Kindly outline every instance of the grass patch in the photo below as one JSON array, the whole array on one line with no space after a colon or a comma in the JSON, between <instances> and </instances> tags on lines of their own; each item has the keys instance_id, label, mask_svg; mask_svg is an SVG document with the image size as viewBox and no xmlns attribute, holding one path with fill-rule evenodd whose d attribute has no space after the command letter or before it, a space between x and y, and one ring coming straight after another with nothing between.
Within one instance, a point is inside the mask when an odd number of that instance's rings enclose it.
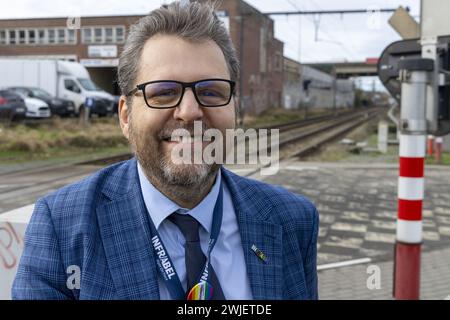
<instances>
[{"instance_id":1,"label":"grass patch","mask_svg":"<svg viewBox=\"0 0 450 320\"><path fill-rule=\"evenodd\" d=\"M18 164L30 162L55 162L55 163L67 161L73 162L87 160L100 157L106 157L125 153L130 151L128 147L115 147L113 148L85 148L82 150L75 148L52 148L42 152L7 151L0 151L0 164Z\"/></svg>"},{"instance_id":2,"label":"grass patch","mask_svg":"<svg viewBox=\"0 0 450 320\"><path fill-rule=\"evenodd\" d=\"M116 118L107 118L105 119L94 119L88 127L83 127L79 124L77 119L55 119L51 121L40 124L33 123L32 125L17 124L7 127L0 127L0 163L9 163L42 160L56 158L60 159L71 158L79 156L84 157L94 154L114 154L122 151L125 152L128 150L128 142L123 136Z\"/></svg>"},{"instance_id":3,"label":"grass patch","mask_svg":"<svg viewBox=\"0 0 450 320\"><path fill-rule=\"evenodd\" d=\"M369 152L353 153L350 146L346 146L337 142L328 145L324 148L320 152L305 159L306 161L327 162L344 162L367 163L381 163L396 164L399 160L399 150L398 145L389 145L388 148L387 153L384 154L379 152ZM374 127L370 124L366 124L366 125L350 133L346 138L359 142L366 141L369 148L377 148L378 144L378 137L377 133L370 133ZM425 161L426 165L446 165L450 166L450 152L443 152L441 158L441 163L436 163L434 156L426 156ZM390 132L389 135L389 140L395 140L397 134ZM366 132L366 136L364 138L364 132Z\"/></svg>"},{"instance_id":4,"label":"grass patch","mask_svg":"<svg viewBox=\"0 0 450 320\"><path fill-rule=\"evenodd\" d=\"M352 145L344 145L339 142L344 138L341 138L337 141L326 146L319 152L308 157L304 160L310 161L323 162L345 162L368 163L394 163L398 162L398 146L389 144L387 153L385 154L375 151L365 151ZM367 148L372 149L376 149L378 146L378 136L377 132L378 128L378 123L381 118L386 121L385 116L381 115L377 117L348 133L345 138L352 140L356 143L361 142L367 143ZM391 131L391 124L390 123L389 134L389 140L395 140L395 125Z\"/></svg>"},{"instance_id":5,"label":"grass patch","mask_svg":"<svg viewBox=\"0 0 450 320\"><path fill-rule=\"evenodd\" d=\"M450 165L450 152L443 152L441 156L441 163L437 163L434 156L427 156L425 160L426 164L431 165L439 165L437 164L444 165Z\"/></svg>"}]
</instances>

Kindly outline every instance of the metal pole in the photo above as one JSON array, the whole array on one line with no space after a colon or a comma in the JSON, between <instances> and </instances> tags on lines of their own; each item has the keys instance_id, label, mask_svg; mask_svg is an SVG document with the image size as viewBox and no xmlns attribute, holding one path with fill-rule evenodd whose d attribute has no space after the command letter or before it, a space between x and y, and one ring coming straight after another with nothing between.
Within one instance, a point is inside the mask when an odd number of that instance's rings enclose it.
<instances>
[{"instance_id":1,"label":"metal pole","mask_svg":"<svg viewBox=\"0 0 450 320\"><path fill-rule=\"evenodd\" d=\"M428 135L427 146L427 155L429 156L433 156L434 152L434 136L432 135Z\"/></svg>"},{"instance_id":2,"label":"metal pole","mask_svg":"<svg viewBox=\"0 0 450 320\"><path fill-rule=\"evenodd\" d=\"M401 133L400 138L399 163L400 167L398 185L398 207L397 228L395 250L394 277L394 299L409 300L417 300L420 296L420 260L422 237L422 205L424 193L424 164L427 126L426 119L426 93L429 76L429 72L433 70L434 61L430 59L404 59L399 62L400 78L402 82L401 111L401 119L400 123Z\"/></svg>"},{"instance_id":3,"label":"metal pole","mask_svg":"<svg viewBox=\"0 0 450 320\"><path fill-rule=\"evenodd\" d=\"M333 106L333 115L336 116L337 114L337 105L336 98L337 84L336 75L337 74L333 73L333 79L332 84L333 88L332 89L333 95L332 99L333 98L332 102Z\"/></svg>"},{"instance_id":4,"label":"metal pole","mask_svg":"<svg viewBox=\"0 0 450 320\"><path fill-rule=\"evenodd\" d=\"M239 16L240 22L239 30L240 28L239 37L239 48L240 64L241 64L239 76L239 103L238 107L239 109L238 113L239 123L240 126L243 126L244 116L244 112L243 95L244 73L245 66L243 66L244 56L244 31L245 33L244 26L245 28L244 21L244 15L240 15L242 16Z\"/></svg>"},{"instance_id":5,"label":"metal pole","mask_svg":"<svg viewBox=\"0 0 450 320\"><path fill-rule=\"evenodd\" d=\"M441 137L436 137L435 141L436 143L435 157L435 161L437 164L441 164L442 160L442 154L443 138Z\"/></svg>"}]
</instances>

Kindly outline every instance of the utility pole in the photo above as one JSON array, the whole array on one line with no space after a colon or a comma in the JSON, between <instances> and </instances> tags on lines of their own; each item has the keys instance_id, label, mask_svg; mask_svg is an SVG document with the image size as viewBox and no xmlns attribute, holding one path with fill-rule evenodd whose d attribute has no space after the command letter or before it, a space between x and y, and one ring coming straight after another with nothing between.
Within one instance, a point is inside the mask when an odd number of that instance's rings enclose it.
<instances>
[{"instance_id":1,"label":"utility pole","mask_svg":"<svg viewBox=\"0 0 450 320\"><path fill-rule=\"evenodd\" d=\"M337 101L336 103L337 86L336 71L335 67L333 67L332 76L332 94L333 94L332 98L333 110L333 115L336 116L337 114Z\"/></svg>"},{"instance_id":2,"label":"utility pole","mask_svg":"<svg viewBox=\"0 0 450 320\"><path fill-rule=\"evenodd\" d=\"M427 87L429 83L430 75L434 68L434 63L432 59L419 58L409 59L400 60L398 65L400 70L401 90L401 107L399 160L398 201L397 228L395 250L394 281L394 298L402 300L418 300L420 296L420 267L422 235L422 205L424 194L424 163L427 132L426 110L427 100Z\"/></svg>"}]
</instances>

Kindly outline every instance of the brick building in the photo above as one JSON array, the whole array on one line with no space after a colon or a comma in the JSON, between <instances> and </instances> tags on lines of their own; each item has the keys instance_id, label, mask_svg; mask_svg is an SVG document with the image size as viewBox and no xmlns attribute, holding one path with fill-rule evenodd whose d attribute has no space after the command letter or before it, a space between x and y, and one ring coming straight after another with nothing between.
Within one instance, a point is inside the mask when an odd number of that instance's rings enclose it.
<instances>
[{"instance_id":1,"label":"brick building","mask_svg":"<svg viewBox=\"0 0 450 320\"><path fill-rule=\"evenodd\" d=\"M269 108L282 106L283 79L283 55L284 43L274 38L274 21L245 2L241 0L223 0L219 8L224 23L229 26L230 34L240 57L241 65L241 77L240 82L242 87L239 89L243 107L247 113L257 114Z\"/></svg>"},{"instance_id":2,"label":"brick building","mask_svg":"<svg viewBox=\"0 0 450 320\"><path fill-rule=\"evenodd\" d=\"M0 20L0 56L15 57L64 59L79 62L86 66L94 82L103 89L114 94L119 94L119 90L115 81L119 55L122 49L129 26L142 16L113 16L109 17L81 17L80 29L68 28L68 18L52 18Z\"/></svg>"},{"instance_id":3,"label":"brick building","mask_svg":"<svg viewBox=\"0 0 450 320\"><path fill-rule=\"evenodd\" d=\"M71 60L79 62L86 66L94 82L103 89L114 94L119 94L119 89L115 81L119 55L123 47L130 25L137 21L142 15L132 16L110 16L82 17L78 28L71 28L77 25L75 20L64 18L8 19L0 20L0 56L9 57L50 58ZM238 90L241 96L245 113L257 114L270 107L282 106L283 69L283 43L274 38L274 26L272 20L241 0L223 0L217 12L229 30L242 64L240 81L242 85Z\"/></svg>"}]
</instances>

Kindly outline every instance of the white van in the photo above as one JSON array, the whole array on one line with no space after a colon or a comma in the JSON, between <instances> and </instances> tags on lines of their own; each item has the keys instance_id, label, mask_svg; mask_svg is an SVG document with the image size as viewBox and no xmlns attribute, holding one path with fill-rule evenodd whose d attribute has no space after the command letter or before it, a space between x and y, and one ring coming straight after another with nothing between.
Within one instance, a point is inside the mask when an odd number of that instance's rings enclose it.
<instances>
[{"instance_id":1,"label":"white van","mask_svg":"<svg viewBox=\"0 0 450 320\"><path fill-rule=\"evenodd\" d=\"M98 88L91 80L88 72L84 66L76 62L53 60L0 58L0 87L12 87L16 86L37 87L47 91L52 95L59 98L71 100L75 105L75 113L79 113L86 105L86 101L89 101L90 114L106 115L113 112L114 104L114 97L110 94Z\"/></svg>"}]
</instances>

